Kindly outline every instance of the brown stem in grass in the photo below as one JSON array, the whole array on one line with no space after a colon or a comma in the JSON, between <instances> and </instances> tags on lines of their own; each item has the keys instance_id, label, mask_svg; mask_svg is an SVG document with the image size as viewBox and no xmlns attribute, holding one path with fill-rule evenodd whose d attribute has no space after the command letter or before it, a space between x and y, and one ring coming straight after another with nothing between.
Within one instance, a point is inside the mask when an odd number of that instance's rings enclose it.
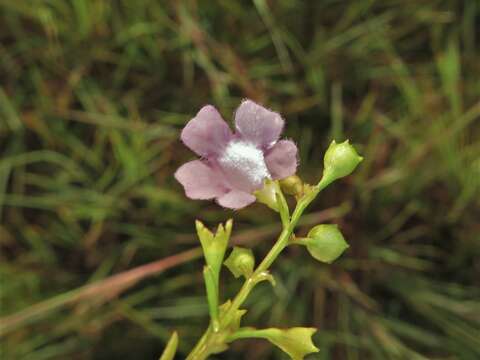
<instances>
[{"instance_id":1,"label":"brown stem in grass","mask_svg":"<svg viewBox=\"0 0 480 360\"><path fill-rule=\"evenodd\" d=\"M141 280L160 273L170 268L185 262L192 260L201 256L202 252L200 246L169 257L128 270L103 280L92 283L57 296L29 307L26 309L0 319L0 337L11 331L21 326L29 323L37 319L41 316L56 308L73 304L80 301L95 298L95 302L99 300L104 301L117 295L126 289L132 286Z\"/></svg>"}]
</instances>

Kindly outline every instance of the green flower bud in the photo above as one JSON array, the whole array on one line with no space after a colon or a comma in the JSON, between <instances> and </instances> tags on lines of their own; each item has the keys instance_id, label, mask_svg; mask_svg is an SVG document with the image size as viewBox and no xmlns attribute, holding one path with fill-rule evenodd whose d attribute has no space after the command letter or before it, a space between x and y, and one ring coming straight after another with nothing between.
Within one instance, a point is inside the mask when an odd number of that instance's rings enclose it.
<instances>
[{"instance_id":1,"label":"green flower bud","mask_svg":"<svg viewBox=\"0 0 480 360\"><path fill-rule=\"evenodd\" d=\"M341 233L338 229L337 225L327 224L322 224L314 227L310 230L306 238L302 242L307 248L310 254L316 259L322 262L330 263L337 259L349 246Z\"/></svg>"},{"instance_id":2,"label":"green flower bud","mask_svg":"<svg viewBox=\"0 0 480 360\"><path fill-rule=\"evenodd\" d=\"M328 183L351 174L356 167L363 159L356 151L352 145L350 145L348 139L345 142L338 144L334 141L331 143L324 156L324 171L322 180Z\"/></svg>"},{"instance_id":3,"label":"green flower bud","mask_svg":"<svg viewBox=\"0 0 480 360\"><path fill-rule=\"evenodd\" d=\"M302 196L303 192L303 181L297 175L293 175L288 177L287 177L279 181L281 188L286 194L293 195L298 197Z\"/></svg>"},{"instance_id":4,"label":"green flower bud","mask_svg":"<svg viewBox=\"0 0 480 360\"><path fill-rule=\"evenodd\" d=\"M276 195L277 191L277 186L278 186L275 182L270 180L266 180L264 186L261 190L255 191L254 195L256 196L258 202L265 204L272 209L277 212L279 212L279 207Z\"/></svg>"},{"instance_id":5,"label":"green flower bud","mask_svg":"<svg viewBox=\"0 0 480 360\"><path fill-rule=\"evenodd\" d=\"M234 247L229 257L225 260L224 264L233 274L237 278L243 275L246 279L248 277L252 274L255 265L255 261L253 253L251 249L249 249L238 247Z\"/></svg>"}]
</instances>

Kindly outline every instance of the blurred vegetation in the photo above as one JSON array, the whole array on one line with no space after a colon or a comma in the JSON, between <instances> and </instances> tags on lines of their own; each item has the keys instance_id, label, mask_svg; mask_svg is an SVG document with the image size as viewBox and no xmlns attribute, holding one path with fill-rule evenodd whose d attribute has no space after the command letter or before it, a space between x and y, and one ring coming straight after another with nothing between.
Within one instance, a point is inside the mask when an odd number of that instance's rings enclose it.
<instances>
[{"instance_id":1,"label":"blurred vegetation","mask_svg":"<svg viewBox=\"0 0 480 360\"><path fill-rule=\"evenodd\" d=\"M477 0L239 1L212 1L0 0L0 252L1 296L0 325L1 359L157 359L173 329L179 332L182 359L208 323L194 219L199 218L211 225L234 216L234 241L252 246L258 259L267 251L278 233L278 219L266 207L255 205L235 213L223 210L211 202L188 201L172 175L179 165L195 156L178 141L179 130L206 102L216 105L228 120L242 98L248 97L282 113L287 120L287 136L297 141L301 154L300 175L311 183L320 177L323 152L331 139L350 139L366 158L354 175L329 187L312 207L299 232L304 235L314 223L338 222L352 248L332 266L322 266L301 249L289 249L273 267L277 287L261 286L251 296L245 324L259 326L314 326L320 328L314 339L322 351L311 359L480 359L480 80L480 4ZM264 341L240 341L217 359L284 359L283 355ZM225 272L222 282L225 294L233 295L241 284Z\"/></svg>"}]
</instances>

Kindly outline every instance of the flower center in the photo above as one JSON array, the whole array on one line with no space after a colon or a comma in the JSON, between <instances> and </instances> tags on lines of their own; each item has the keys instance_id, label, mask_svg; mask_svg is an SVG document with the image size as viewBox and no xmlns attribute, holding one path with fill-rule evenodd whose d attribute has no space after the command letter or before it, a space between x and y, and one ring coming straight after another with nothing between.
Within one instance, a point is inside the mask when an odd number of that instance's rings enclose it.
<instances>
[{"instance_id":1,"label":"flower center","mask_svg":"<svg viewBox=\"0 0 480 360\"><path fill-rule=\"evenodd\" d=\"M227 177L230 182L237 187L246 191L252 191L262 187L264 179L271 177L266 165L263 152L253 144L241 141L231 141L227 146L219 160L219 162L224 169Z\"/></svg>"}]
</instances>

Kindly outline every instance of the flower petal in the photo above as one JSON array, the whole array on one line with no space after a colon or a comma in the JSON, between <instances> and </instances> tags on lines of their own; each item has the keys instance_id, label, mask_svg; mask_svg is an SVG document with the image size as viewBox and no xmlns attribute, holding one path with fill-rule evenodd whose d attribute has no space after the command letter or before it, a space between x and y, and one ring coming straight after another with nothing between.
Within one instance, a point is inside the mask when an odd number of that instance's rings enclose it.
<instances>
[{"instance_id":1,"label":"flower petal","mask_svg":"<svg viewBox=\"0 0 480 360\"><path fill-rule=\"evenodd\" d=\"M295 174L298 162L297 161L297 154L298 150L294 142L287 140L281 140L274 145L268 152L265 157L265 161L269 171L273 179L281 179L289 176Z\"/></svg>"},{"instance_id":2,"label":"flower petal","mask_svg":"<svg viewBox=\"0 0 480 360\"><path fill-rule=\"evenodd\" d=\"M183 143L200 156L205 157L216 154L225 146L232 137L232 133L227 123L222 118L216 108L210 105L206 105L200 110L194 118L189 121L182 131L181 136Z\"/></svg>"},{"instance_id":3,"label":"flower petal","mask_svg":"<svg viewBox=\"0 0 480 360\"><path fill-rule=\"evenodd\" d=\"M243 139L251 142L266 149L273 145L278 139L283 129L284 121L279 114L269 110L257 104L250 100L244 100L235 112L235 126L237 131Z\"/></svg>"},{"instance_id":4,"label":"flower petal","mask_svg":"<svg viewBox=\"0 0 480 360\"><path fill-rule=\"evenodd\" d=\"M232 190L224 195L217 198L218 204L226 208L235 209L239 209L245 207L251 203L255 202L256 198L252 194L245 192L237 190Z\"/></svg>"},{"instance_id":5,"label":"flower petal","mask_svg":"<svg viewBox=\"0 0 480 360\"><path fill-rule=\"evenodd\" d=\"M183 186L187 197L194 199L212 199L216 197L221 196L228 192L228 190L222 182L223 176L220 172L212 168L205 163L199 160L194 160L182 165L176 172L174 176Z\"/></svg>"}]
</instances>

